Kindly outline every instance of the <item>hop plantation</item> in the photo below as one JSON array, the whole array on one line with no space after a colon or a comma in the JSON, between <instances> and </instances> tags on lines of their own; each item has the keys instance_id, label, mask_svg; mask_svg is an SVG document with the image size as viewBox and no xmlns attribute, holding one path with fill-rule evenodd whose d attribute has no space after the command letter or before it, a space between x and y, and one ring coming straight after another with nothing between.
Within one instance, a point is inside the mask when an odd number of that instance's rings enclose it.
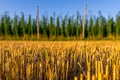
<instances>
[{"instance_id":1,"label":"hop plantation","mask_svg":"<svg viewBox=\"0 0 120 80\"><path fill-rule=\"evenodd\" d=\"M68 42L62 41L64 42L51 42L47 41L43 42L21 41L22 42L10 41L1 41L0 44L0 80L120 80L120 43L119 41L113 42L115 41L79 41L75 42L75 41Z\"/></svg>"},{"instance_id":2,"label":"hop plantation","mask_svg":"<svg viewBox=\"0 0 120 80\"><path fill-rule=\"evenodd\" d=\"M82 38L82 34L83 16L80 12L76 12L76 14L71 15L65 14L67 15L57 15L54 13L53 12L53 16L48 16L44 14L44 15L39 17L40 19L38 25L39 30L38 31L40 36L38 40L81 40ZM22 13L21 16L16 14L15 15L13 18L10 17L8 13L4 13L4 14L0 16L0 39L3 40L37 40L37 35L36 37L37 31L37 22L36 18L34 18L30 15L26 15ZM85 28L84 26L85 39L119 39L120 37L120 12L117 13L115 18L109 15L108 17L104 17L100 11L98 16L92 15L87 14L87 16L85 20Z\"/></svg>"}]
</instances>

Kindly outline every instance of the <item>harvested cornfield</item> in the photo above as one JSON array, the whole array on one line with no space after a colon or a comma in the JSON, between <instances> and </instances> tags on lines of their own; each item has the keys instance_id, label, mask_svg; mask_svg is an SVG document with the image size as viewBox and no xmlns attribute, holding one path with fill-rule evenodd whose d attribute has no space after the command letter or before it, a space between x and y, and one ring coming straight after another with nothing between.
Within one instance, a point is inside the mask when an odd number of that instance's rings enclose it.
<instances>
[{"instance_id":1,"label":"harvested cornfield","mask_svg":"<svg viewBox=\"0 0 120 80\"><path fill-rule=\"evenodd\" d=\"M62 42L58 41L54 42L46 42L48 41L43 42L21 41L20 42L14 41L1 41L0 44L0 80L120 80L120 42L118 41L78 41L68 42L64 41Z\"/></svg>"}]
</instances>

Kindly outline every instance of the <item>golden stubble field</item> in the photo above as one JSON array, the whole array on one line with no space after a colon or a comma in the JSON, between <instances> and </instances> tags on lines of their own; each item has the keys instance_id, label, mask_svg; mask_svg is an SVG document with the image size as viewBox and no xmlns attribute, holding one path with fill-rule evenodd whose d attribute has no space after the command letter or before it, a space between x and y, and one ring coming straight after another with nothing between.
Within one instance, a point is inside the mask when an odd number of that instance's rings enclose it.
<instances>
[{"instance_id":1,"label":"golden stubble field","mask_svg":"<svg viewBox=\"0 0 120 80\"><path fill-rule=\"evenodd\" d=\"M120 41L69 41L71 42L65 41L54 41L56 42L50 41L37 42L29 41L1 41L0 44L0 80L120 80Z\"/></svg>"}]
</instances>

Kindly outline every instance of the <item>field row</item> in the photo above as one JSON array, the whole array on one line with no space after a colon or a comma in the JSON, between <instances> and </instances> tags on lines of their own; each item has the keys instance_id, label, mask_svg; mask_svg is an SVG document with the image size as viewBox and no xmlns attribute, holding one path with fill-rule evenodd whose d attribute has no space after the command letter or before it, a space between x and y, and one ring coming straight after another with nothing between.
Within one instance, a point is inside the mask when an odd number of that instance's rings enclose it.
<instances>
[{"instance_id":1,"label":"field row","mask_svg":"<svg viewBox=\"0 0 120 80\"><path fill-rule=\"evenodd\" d=\"M32 41L26 42L17 42L3 41L1 42L0 43L0 80L48 80L120 80L120 42L118 41L115 42L111 41L89 41L81 42L83 41L69 42L30 42Z\"/></svg>"}]
</instances>

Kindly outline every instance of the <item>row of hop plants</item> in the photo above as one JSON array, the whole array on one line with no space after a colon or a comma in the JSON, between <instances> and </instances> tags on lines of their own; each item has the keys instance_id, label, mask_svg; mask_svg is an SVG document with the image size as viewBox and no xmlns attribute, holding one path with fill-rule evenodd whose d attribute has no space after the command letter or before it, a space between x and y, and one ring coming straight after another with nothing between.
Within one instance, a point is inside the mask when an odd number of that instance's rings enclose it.
<instances>
[{"instance_id":1,"label":"row of hop plants","mask_svg":"<svg viewBox=\"0 0 120 80\"><path fill-rule=\"evenodd\" d=\"M26 42L11 42L7 41L9 42L0 42L0 80L120 80L120 43L118 42L109 42L105 41L97 42L92 41L88 42L87 41L83 42L82 41L78 42L30 42L32 41Z\"/></svg>"}]
</instances>

